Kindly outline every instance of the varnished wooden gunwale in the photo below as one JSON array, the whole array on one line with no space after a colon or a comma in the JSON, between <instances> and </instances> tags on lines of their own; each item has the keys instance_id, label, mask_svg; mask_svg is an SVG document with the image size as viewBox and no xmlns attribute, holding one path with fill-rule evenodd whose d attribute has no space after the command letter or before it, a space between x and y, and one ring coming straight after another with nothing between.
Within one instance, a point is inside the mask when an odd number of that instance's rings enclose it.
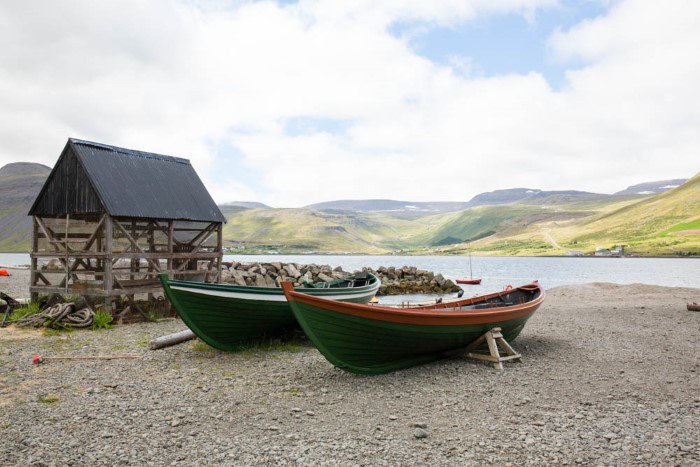
<instances>
[{"instance_id":1,"label":"varnished wooden gunwale","mask_svg":"<svg viewBox=\"0 0 700 467\"><path fill-rule=\"evenodd\" d=\"M372 320L431 326L480 324L504 321L520 318L529 314L541 304L545 297L544 291L537 281L517 288L452 302L429 305L413 308L401 308L334 302L295 291L290 283L283 283L282 287L288 299L334 312ZM518 289L529 290L539 289L539 296L530 302L484 310L462 309L462 308L512 293Z\"/></svg>"}]
</instances>

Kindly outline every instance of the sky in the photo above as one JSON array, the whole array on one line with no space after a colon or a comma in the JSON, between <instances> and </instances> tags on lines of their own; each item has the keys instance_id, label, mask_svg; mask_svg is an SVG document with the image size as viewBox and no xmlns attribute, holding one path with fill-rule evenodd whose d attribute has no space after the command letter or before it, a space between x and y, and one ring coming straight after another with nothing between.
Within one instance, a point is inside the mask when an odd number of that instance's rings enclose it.
<instances>
[{"instance_id":1,"label":"sky","mask_svg":"<svg viewBox=\"0 0 700 467\"><path fill-rule=\"evenodd\" d=\"M38 162L53 167L69 137L189 159L216 202L255 201L274 207L296 207L338 199L389 199L409 201L467 201L479 193L516 187L612 193L641 182L691 177L700 171L700 6L697 0L353 0L247 1L201 0L40 1L0 2L0 167L11 162Z\"/></svg>"}]
</instances>

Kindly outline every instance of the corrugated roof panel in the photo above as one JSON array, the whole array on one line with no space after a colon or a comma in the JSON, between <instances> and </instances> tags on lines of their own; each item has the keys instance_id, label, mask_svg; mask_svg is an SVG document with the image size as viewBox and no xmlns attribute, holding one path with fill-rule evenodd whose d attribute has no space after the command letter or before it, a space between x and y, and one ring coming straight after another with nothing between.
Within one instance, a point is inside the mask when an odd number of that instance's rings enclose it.
<instances>
[{"instance_id":1,"label":"corrugated roof panel","mask_svg":"<svg viewBox=\"0 0 700 467\"><path fill-rule=\"evenodd\" d=\"M188 160L174 157L127 149L74 139L70 139L69 143L78 157L100 198L107 212L114 217L133 217L215 222L225 222L225 218L218 208Z\"/></svg>"}]
</instances>

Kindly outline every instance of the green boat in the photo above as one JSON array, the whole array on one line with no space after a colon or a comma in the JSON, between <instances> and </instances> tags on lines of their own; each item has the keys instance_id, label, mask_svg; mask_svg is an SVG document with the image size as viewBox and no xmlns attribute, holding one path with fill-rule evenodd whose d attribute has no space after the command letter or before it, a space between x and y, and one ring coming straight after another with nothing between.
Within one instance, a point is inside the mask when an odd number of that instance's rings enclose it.
<instances>
[{"instance_id":1,"label":"green boat","mask_svg":"<svg viewBox=\"0 0 700 467\"><path fill-rule=\"evenodd\" d=\"M214 284L169 279L167 272L159 275L165 294L182 319L195 335L211 346L224 351L234 351L248 345L284 335L286 332L299 327L281 288ZM347 278L315 284L300 288L311 295L325 298L329 300L338 300L359 303L368 303L375 295L381 283L377 277L370 273L363 272Z\"/></svg>"},{"instance_id":2,"label":"green boat","mask_svg":"<svg viewBox=\"0 0 700 467\"><path fill-rule=\"evenodd\" d=\"M388 307L334 302L307 294L300 290L295 291L291 283L287 282L281 284L297 320L308 337L329 362L341 369L358 374L380 374L407 368L444 357L446 352L466 347L492 328L499 327L506 341L511 341L517 337L524 327L526 322L543 302L546 293L536 281L516 288L509 287L503 291L456 301L411 308Z\"/></svg>"}]
</instances>

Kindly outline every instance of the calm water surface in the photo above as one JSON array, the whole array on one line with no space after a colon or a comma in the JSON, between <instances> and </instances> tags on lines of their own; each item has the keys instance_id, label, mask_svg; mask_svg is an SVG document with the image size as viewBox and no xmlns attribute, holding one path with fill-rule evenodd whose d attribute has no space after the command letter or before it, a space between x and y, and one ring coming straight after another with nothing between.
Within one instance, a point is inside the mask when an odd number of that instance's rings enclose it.
<instances>
[{"instance_id":1,"label":"calm water surface","mask_svg":"<svg viewBox=\"0 0 700 467\"><path fill-rule=\"evenodd\" d=\"M596 282L609 282L621 284L641 283L675 287L687 287L700 288L700 258L605 258L585 257L581 258L561 257L484 257L474 256L471 260L474 278L482 278L482 284L478 286L470 285L463 287L469 291L492 291L508 284L519 285L538 279L544 287ZM360 269L364 266L376 269L381 266L412 266L442 274L448 279L469 278L470 274L469 256L347 256L287 255L225 255L225 261L271 261L326 264L333 266L341 266L346 270Z\"/></svg>"},{"instance_id":2,"label":"calm water surface","mask_svg":"<svg viewBox=\"0 0 700 467\"><path fill-rule=\"evenodd\" d=\"M471 295L501 290L506 284L519 285L536 279L546 288L566 285L596 282L608 282L621 284L640 283L674 287L685 287L700 288L700 258L603 258L587 257L581 258L559 257L483 257L475 256L471 259L474 278L482 278L482 285L463 285L467 295ZM260 262L285 262L327 264L333 267L339 266L348 271L369 267L376 269L382 266L390 267L413 266L438 273L449 279L469 278L470 272L469 256L366 256L326 255L225 255L225 261ZM0 266L29 264L29 254L0 253Z\"/></svg>"}]
</instances>

